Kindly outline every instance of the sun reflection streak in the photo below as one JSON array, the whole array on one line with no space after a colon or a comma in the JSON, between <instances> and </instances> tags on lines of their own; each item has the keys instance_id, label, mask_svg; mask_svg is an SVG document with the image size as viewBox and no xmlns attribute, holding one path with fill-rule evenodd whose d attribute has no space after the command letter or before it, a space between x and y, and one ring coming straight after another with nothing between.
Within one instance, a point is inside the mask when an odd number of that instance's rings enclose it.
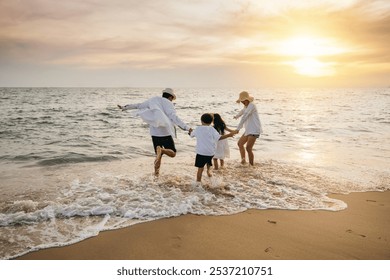
<instances>
[{"instance_id":1,"label":"sun reflection streak","mask_svg":"<svg viewBox=\"0 0 390 280\"><path fill-rule=\"evenodd\" d=\"M310 162L314 161L317 157L317 154L315 153L313 148L314 148L316 141L317 140L311 137L302 136L301 134L299 142L298 143L300 146L298 150L297 149L297 154L298 158L306 162Z\"/></svg>"}]
</instances>

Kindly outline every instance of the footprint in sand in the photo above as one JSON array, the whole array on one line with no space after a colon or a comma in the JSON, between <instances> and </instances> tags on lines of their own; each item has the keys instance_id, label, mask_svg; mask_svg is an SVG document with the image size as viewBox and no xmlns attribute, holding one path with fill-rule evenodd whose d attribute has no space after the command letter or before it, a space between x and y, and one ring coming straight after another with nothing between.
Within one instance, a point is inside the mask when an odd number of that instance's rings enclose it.
<instances>
[{"instance_id":1,"label":"footprint in sand","mask_svg":"<svg viewBox=\"0 0 390 280\"><path fill-rule=\"evenodd\" d=\"M374 200L367 199L366 202L376 203L378 201ZM381 204L377 204L380 206L385 206L383 203L379 203Z\"/></svg>"},{"instance_id":2,"label":"footprint in sand","mask_svg":"<svg viewBox=\"0 0 390 280\"><path fill-rule=\"evenodd\" d=\"M181 244L182 238L179 236L175 236L170 238L171 239L170 242L172 247L175 248L181 248Z\"/></svg>"},{"instance_id":3,"label":"footprint in sand","mask_svg":"<svg viewBox=\"0 0 390 280\"><path fill-rule=\"evenodd\" d=\"M273 252L273 248L271 247L269 247L264 250L266 253L272 253Z\"/></svg>"},{"instance_id":4,"label":"footprint in sand","mask_svg":"<svg viewBox=\"0 0 390 280\"><path fill-rule=\"evenodd\" d=\"M279 258L280 258L280 256L276 254L275 255L275 250L271 247L269 247L265 249L264 252L266 252L266 253L274 255L274 257Z\"/></svg>"},{"instance_id":5,"label":"footprint in sand","mask_svg":"<svg viewBox=\"0 0 390 280\"><path fill-rule=\"evenodd\" d=\"M350 229L346 230L347 233L351 233L352 234L357 235L364 238L367 236L365 235L356 233Z\"/></svg>"}]
</instances>

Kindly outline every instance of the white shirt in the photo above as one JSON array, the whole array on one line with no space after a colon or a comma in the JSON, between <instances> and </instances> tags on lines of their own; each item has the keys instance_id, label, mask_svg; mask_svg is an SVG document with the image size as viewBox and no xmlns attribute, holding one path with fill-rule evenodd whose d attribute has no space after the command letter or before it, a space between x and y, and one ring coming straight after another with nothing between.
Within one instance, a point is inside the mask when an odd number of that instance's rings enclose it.
<instances>
[{"instance_id":1,"label":"white shirt","mask_svg":"<svg viewBox=\"0 0 390 280\"><path fill-rule=\"evenodd\" d=\"M209 156L214 156L216 149L216 145L219 140L221 136L214 127L204 125L195 128L192 132L190 136L192 137L196 137L197 138L196 149L196 153L200 155Z\"/></svg>"},{"instance_id":2,"label":"white shirt","mask_svg":"<svg viewBox=\"0 0 390 280\"><path fill-rule=\"evenodd\" d=\"M172 102L166 98L157 96L149 99L142 103L125 105L123 108L124 110L133 109L140 109L137 113L142 119L150 125L150 136L167 136L171 135L175 138L175 132L174 125L178 126L184 130L189 130L189 126L186 125L176 114L176 110Z\"/></svg>"},{"instance_id":3,"label":"white shirt","mask_svg":"<svg viewBox=\"0 0 390 280\"><path fill-rule=\"evenodd\" d=\"M242 117L237 127L237 130L240 130L244 125L245 129L244 135L251 135L249 134L259 135L263 132L259 116L257 110L257 109L253 102L250 102L247 107L240 111L236 117L237 118Z\"/></svg>"}]
</instances>

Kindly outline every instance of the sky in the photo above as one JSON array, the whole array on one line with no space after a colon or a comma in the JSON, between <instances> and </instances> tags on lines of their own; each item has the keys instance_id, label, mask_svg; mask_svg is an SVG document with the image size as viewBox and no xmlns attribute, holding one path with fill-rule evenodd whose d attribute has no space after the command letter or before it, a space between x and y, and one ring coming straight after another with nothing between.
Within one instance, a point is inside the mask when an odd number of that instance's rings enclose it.
<instances>
[{"instance_id":1,"label":"sky","mask_svg":"<svg viewBox=\"0 0 390 280\"><path fill-rule=\"evenodd\" d=\"M0 0L0 87L48 87L52 86L69 87L234 87L242 88L260 87L390 87L390 0L320 0L316 1L266 0L251 1L245 0L149 0L145 1L125 0L57 0Z\"/></svg>"}]
</instances>

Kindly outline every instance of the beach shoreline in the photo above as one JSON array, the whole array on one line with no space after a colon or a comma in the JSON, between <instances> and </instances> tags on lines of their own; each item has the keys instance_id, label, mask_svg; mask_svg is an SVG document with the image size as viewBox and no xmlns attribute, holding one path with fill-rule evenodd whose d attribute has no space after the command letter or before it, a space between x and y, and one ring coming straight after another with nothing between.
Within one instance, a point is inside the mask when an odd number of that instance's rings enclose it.
<instances>
[{"instance_id":1,"label":"beach shoreline","mask_svg":"<svg viewBox=\"0 0 390 280\"><path fill-rule=\"evenodd\" d=\"M348 205L347 209L339 211L314 210L310 211L294 210L249 210L239 214L224 216L201 216L188 214L177 217L156 220L121 229L101 232L99 235L68 246L45 249L29 253L15 259L18 260L219 260L247 260L252 259L287 260L390 260L390 191L330 195L330 197L345 201Z\"/></svg>"}]
</instances>

